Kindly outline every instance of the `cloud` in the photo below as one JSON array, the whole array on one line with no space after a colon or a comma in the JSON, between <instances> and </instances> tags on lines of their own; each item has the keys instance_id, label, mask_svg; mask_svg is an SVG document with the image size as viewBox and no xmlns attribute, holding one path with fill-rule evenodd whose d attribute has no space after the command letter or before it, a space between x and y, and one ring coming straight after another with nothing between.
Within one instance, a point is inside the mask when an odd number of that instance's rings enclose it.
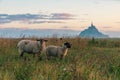
<instances>
[{"instance_id":1,"label":"cloud","mask_svg":"<svg viewBox=\"0 0 120 80\"><path fill-rule=\"evenodd\" d=\"M114 22L116 23L120 23L119 20L118 22Z\"/></svg>"},{"instance_id":2,"label":"cloud","mask_svg":"<svg viewBox=\"0 0 120 80\"><path fill-rule=\"evenodd\" d=\"M23 21L20 23L32 24L36 24L49 23L64 23L66 22L58 21Z\"/></svg>"},{"instance_id":3,"label":"cloud","mask_svg":"<svg viewBox=\"0 0 120 80\"><path fill-rule=\"evenodd\" d=\"M111 0L114 1L120 1L120 0Z\"/></svg>"},{"instance_id":4,"label":"cloud","mask_svg":"<svg viewBox=\"0 0 120 80\"><path fill-rule=\"evenodd\" d=\"M97 0L93 0L93 3L96 4L100 4L100 1Z\"/></svg>"},{"instance_id":5,"label":"cloud","mask_svg":"<svg viewBox=\"0 0 120 80\"><path fill-rule=\"evenodd\" d=\"M102 4L105 2L107 2L107 3L112 1L113 2L119 2L120 0L92 0L92 3L97 5Z\"/></svg>"},{"instance_id":6,"label":"cloud","mask_svg":"<svg viewBox=\"0 0 120 80\"><path fill-rule=\"evenodd\" d=\"M52 14L47 15L49 14L15 14L11 15L7 14L0 14L0 24L10 23L15 21L27 23L33 24L48 23L61 23L63 22L57 20L70 20L75 19L74 16L74 15L67 13L50 13ZM58 21L55 21L56 20Z\"/></svg>"},{"instance_id":7,"label":"cloud","mask_svg":"<svg viewBox=\"0 0 120 80\"><path fill-rule=\"evenodd\" d=\"M90 20L86 19L82 19L82 18L78 21L81 22L88 22Z\"/></svg>"},{"instance_id":8,"label":"cloud","mask_svg":"<svg viewBox=\"0 0 120 80\"><path fill-rule=\"evenodd\" d=\"M74 15L67 13L52 13L50 19L57 20L63 20L74 19L74 17L73 19Z\"/></svg>"},{"instance_id":9,"label":"cloud","mask_svg":"<svg viewBox=\"0 0 120 80\"><path fill-rule=\"evenodd\" d=\"M64 27L60 27L66 29L70 27L67 26L62 26Z\"/></svg>"},{"instance_id":10,"label":"cloud","mask_svg":"<svg viewBox=\"0 0 120 80\"><path fill-rule=\"evenodd\" d=\"M81 15L87 16L90 14L83 14Z\"/></svg>"},{"instance_id":11,"label":"cloud","mask_svg":"<svg viewBox=\"0 0 120 80\"><path fill-rule=\"evenodd\" d=\"M101 27L104 28L113 28L110 26L103 26L105 27Z\"/></svg>"}]
</instances>

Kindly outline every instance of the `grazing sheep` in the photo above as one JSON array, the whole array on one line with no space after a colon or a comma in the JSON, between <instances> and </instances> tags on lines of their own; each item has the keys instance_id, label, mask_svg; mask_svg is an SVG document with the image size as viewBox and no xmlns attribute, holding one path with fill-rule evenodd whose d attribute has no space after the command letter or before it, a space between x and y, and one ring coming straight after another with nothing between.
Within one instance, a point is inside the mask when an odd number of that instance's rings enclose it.
<instances>
[{"instance_id":1,"label":"grazing sheep","mask_svg":"<svg viewBox=\"0 0 120 80\"><path fill-rule=\"evenodd\" d=\"M40 39L36 41L32 40L22 40L18 42L18 45L17 45L20 56L21 57L23 57L23 55L25 52L31 54L33 54L35 57L35 53L36 55L37 53L40 58L41 51L45 49L45 46L46 48L45 42L47 42L47 40L41 39Z\"/></svg>"},{"instance_id":2,"label":"grazing sheep","mask_svg":"<svg viewBox=\"0 0 120 80\"><path fill-rule=\"evenodd\" d=\"M65 56L67 55L68 49L69 48L71 48L71 44L67 42L66 42L62 45L64 46L59 47L61 46L57 46L51 45L47 47L46 48L46 53L47 59L50 59L52 57L57 57L61 59Z\"/></svg>"}]
</instances>

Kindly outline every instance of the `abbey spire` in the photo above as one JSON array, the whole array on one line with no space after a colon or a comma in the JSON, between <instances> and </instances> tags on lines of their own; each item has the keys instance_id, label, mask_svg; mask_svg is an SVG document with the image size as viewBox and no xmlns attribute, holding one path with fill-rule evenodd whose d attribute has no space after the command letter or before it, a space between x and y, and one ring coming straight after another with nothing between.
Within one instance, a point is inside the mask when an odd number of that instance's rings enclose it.
<instances>
[{"instance_id":1,"label":"abbey spire","mask_svg":"<svg viewBox=\"0 0 120 80\"><path fill-rule=\"evenodd\" d=\"M91 22L91 26L94 26L93 23L94 22Z\"/></svg>"}]
</instances>

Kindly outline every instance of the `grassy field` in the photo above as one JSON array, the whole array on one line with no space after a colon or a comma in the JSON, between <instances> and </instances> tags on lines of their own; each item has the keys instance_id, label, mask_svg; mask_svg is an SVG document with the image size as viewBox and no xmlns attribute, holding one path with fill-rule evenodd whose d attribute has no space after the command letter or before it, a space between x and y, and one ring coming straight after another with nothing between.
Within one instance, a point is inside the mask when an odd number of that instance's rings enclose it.
<instances>
[{"instance_id":1,"label":"grassy field","mask_svg":"<svg viewBox=\"0 0 120 80\"><path fill-rule=\"evenodd\" d=\"M56 38L49 38L48 41L47 45L53 44L56 45L60 45L65 42L67 41L72 43L72 47L73 48L69 49L68 54L63 60L61 60L54 58L48 61L46 58L44 51L42 54L42 60L40 61L37 60L37 58L33 58L33 56L26 53L23 59L19 58L19 56L16 45L21 39L7 39L1 38L0 41L0 80L120 80L120 39L90 39L72 38L65 38L61 40L60 40Z\"/></svg>"}]
</instances>

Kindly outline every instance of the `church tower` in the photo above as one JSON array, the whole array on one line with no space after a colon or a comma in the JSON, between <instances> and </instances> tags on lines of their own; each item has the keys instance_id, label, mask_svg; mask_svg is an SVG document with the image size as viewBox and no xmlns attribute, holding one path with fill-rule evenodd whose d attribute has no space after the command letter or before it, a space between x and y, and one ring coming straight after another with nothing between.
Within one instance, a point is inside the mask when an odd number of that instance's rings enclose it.
<instances>
[{"instance_id":1,"label":"church tower","mask_svg":"<svg viewBox=\"0 0 120 80\"><path fill-rule=\"evenodd\" d=\"M91 26L94 26L93 23L94 22L91 22Z\"/></svg>"}]
</instances>

